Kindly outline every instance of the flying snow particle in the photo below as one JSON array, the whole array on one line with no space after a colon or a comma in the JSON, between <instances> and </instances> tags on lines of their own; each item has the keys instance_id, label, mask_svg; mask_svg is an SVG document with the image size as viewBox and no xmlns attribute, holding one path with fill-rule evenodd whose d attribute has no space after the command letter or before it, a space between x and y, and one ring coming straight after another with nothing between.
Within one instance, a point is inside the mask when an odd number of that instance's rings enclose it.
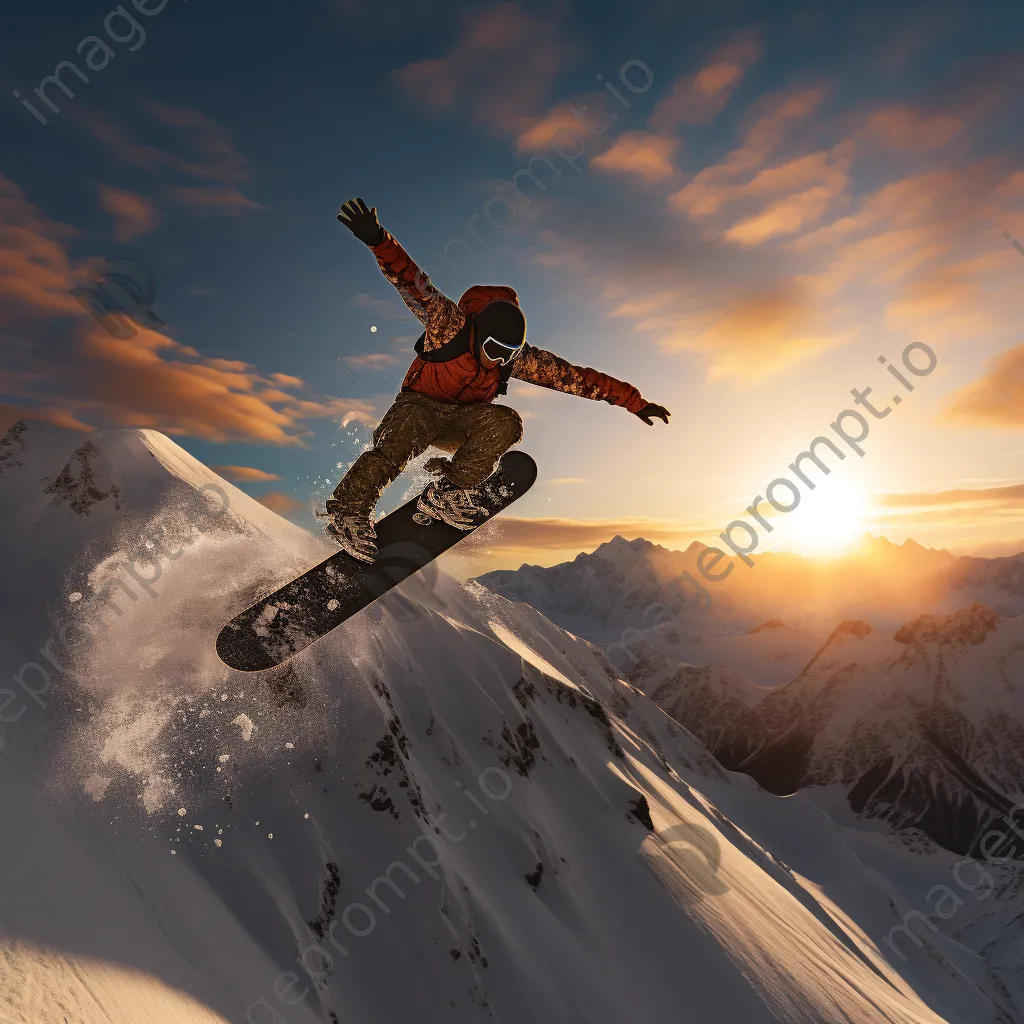
<instances>
[{"instance_id":1,"label":"flying snow particle","mask_svg":"<svg viewBox=\"0 0 1024 1024\"><path fill-rule=\"evenodd\" d=\"M227 693L223 693L220 697L221 701L227 701L228 699L228 695Z\"/></svg>"},{"instance_id":2,"label":"flying snow particle","mask_svg":"<svg viewBox=\"0 0 1024 1024\"><path fill-rule=\"evenodd\" d=\"M193 825L194 830L198 831L202 831L204 830L202 825Z\"/></svg>"},{"instance_id":3,"label":"flying snow particle","mask_svg":"<svg viewBox=\"0 0 1024 1024\"><path fill-rule=\"evenodd\" d=\"M286 749L294 749L294 743L293 743L289 741L289 742L284 743L286 744L284 745Z\"/></svg>"},{"instance_id":4,"label":"flying snow particle","mask_svg":"<svg viewBox=\"0 0 1024 1024\"><path fill-rule=\"evenodd\" d=\"M83 597L83 593L75 591L71 593L68 597L69 603L74 603L81 600Z\"/></svg>"},{"instance_id":5,"label":"flying snow particle","mask_svg":"<svg viewBox=\"0 0 1024 1024\"><path fill-rule=\"evenodd\" d=\"M88 795L92 798L94 802L98 802L102 800L112 780L95 773L82 781L83 788Z\"/></svg>"},{"instance_id":6,"label":"flying snow particle","mask_svg":"<svg viewBox=\"0 0 1024 1024\"><path fill-rule=\"evenodd\" d=\"M309 818L309 815L307 811L305 814L304 812L304 818L307 819Z\"/></svg>"},{"instance_id":7,"label":"flying snow particle","mask_svg":"<svg viewBox=\"0 0 1024 1024\"><path fill-rule=\"evenodd\" d=\"M268 839L273 839L273 833L268 833Z\"/></svg>"},{"instance_id":8,"label":"flying snow particle","mask_svg":"<svg viewBox=\"0 0 1024 1024\"><path fill-rule=\"evenodd\" d=\"M231 724L239 726L243 740L249 743L255 728L251 720L246 714L242 713L234 718Z\"/></svg>"},{"instance_id":9,"label":"flying snow particle","mask_svg":"<svg viewBox=\"0 0 1024 1024\"><path fill-rule=\"evenodd\" d=\"M187 810L184 806L178 809L177 813L180 817L184 817L187 813Z\"/></svg>"},{"instance_id":10,"label":"flying snow particle","mask_svg":"<svg viewBox=\"0 0 1024 1024\"><path fill-rule=\"evenodd\" d=\"M331 598L327 604L328 610L333 611L340 607L340 603L337 599Z\"/></svg>"},{"instance_id":11,"label":"flying snow particle","mask_svg":"<svg viewBox=\"0 0 1024 1024\"><path fill-rule=\"evenodd\" d=\"M176 855L176 853L177 851L172 849L171 852L170 850L171 855Z\"/></svg>"},{"instance_id":12,"label":"flying snow particle","mask_svg":"<svg viewBox=\"0 0 1024 1024\"><path fill-rule=\"evenodd\" d=\"M230 758L230 754L222 754L218 756L218 761L223 764L227 762Z\"/></svg>"},{"instance_id":13,"label":"flying snow particle","mask_svg":"<svg viewBox=\"0 0 1024 1024\"><path fill-rule=\"evenodd\" d=\"M219 848L220 847L222 846L222 840L218 839L215 839L214 842L215 846Z\"/></svg>"}]
</instances>

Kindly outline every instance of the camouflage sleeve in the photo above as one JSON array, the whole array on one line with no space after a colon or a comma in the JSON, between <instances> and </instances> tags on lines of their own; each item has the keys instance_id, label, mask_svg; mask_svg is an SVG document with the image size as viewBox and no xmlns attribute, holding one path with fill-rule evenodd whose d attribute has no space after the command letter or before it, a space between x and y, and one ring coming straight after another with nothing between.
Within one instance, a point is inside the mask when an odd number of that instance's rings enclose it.
<instances>
[{"instance_id":1,"label":"camouflage sleeve","mask_svg":"<svg viewBox=\"0 0 1024 1024\"><path fill-rule=\"evenodd\" d=\"M550 352L527 345L515 363L511 376L517 379L551 389L594 400L601 400L636 413L647 404L635 387L594 369L576 366Z\"/></svg>"},{"instance_id":2,"label":"camouflage sleeve","mask_svg":"<svg viewBox=\"0 0 1024 1024\"><path fill-rule=\"evenodd\" d=\"M404 249L390 233L384 230L384 239L371 249L384 275L397 290L402 299L425 328L424 350L428 351L438 348L453 338L465 323L465 315L456 303L435 288L427 276L414 262Z\"/></svg>"}]
</instances>

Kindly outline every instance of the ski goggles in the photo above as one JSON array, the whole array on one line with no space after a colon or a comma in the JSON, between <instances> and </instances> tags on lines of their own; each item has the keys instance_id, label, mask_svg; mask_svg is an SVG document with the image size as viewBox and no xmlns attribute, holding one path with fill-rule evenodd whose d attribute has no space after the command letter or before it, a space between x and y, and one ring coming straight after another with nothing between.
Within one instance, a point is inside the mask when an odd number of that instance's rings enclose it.
<instances>
[{"instance_id":1,"label":"ski goggles","mask_svg":"<svg viewBox=\"0 0 1024 1024\"><path fill-rule=\"evenodd\" d=\"M492 336L488 336L481 345L481 351L489 359L497 362L502 365L507 365L519 355L525 344L525 340L515 345L508 344L497 339Z\"/></svg>"}]
</instances>

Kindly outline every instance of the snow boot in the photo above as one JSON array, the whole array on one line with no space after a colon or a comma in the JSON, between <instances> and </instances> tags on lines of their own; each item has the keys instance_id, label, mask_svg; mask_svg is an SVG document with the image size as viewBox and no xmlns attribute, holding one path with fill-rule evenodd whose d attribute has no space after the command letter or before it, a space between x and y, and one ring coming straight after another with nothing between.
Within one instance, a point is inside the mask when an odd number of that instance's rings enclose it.
<instances>
[{"instance_id":1,"label":"snow boot","mask_svg":"<svg viewBox=\"0 0 1024 1024\"><path fill-rule=\"evenodd\" d=\"M341 503L333 499L328 499L324 513L318 513L318 517L326 519L325 533L328 538L334 541L350 556L362 562L372 563L376 557L377 551L375 528L370 513L347 512L342 509Z\"/></svg>"},{"instance_id":2,"label":"snow boot","mask_svg":"<svg viewBox=\"0 0 1024 1024\"><path fill-rule=\"evenodd\" d=\"M463 531L469 531L480 525L491 513L479 503L483 496L478 488L459 488L443 476L427 486L417 501L417 512L414 516L414 520L421 525L426 525L432 520L442 521Z\"/></svg>"}]
</instances>

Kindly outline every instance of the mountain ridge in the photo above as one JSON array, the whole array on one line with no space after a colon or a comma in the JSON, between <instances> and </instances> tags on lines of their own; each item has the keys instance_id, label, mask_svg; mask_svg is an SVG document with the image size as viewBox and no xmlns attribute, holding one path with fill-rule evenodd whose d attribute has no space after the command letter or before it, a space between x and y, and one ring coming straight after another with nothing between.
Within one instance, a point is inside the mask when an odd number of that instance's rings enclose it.
<instances>
[{"instance_id":1,"label":"mountain ridge","mask_svg":"<svg viewBox=\"0 0 1024 1024\"><path fill-rule=\"evenodd\" d=\"M942 850L839 828L819 806L799 795L782 801L721 767L702 742L620 675L604 653L526 606L441 574L414 577L280 670L254 675L232 673L216 659L212 638L232 612L327 548L227 484L160 434L118 431L91 437L92 486L105 495L80 514L63 495L43 493L83 440L57 465L33 468L31 440L16 472L0 478L0 509L10 509L5 557L35 567L18 592L0 596L8 627L0 649L16 665L52 625L42 608L73 618L85 599L70 601L66 580L85 578L95 594L130 565L147 530L167 527L182 553L163 558L153 596L123 602L104 633L75 636L56 651L68 669L6 729L0 760L0 803L9 830L0 854L5 943L0 944L0 993L19 1024L99 1024L114 1014L145 1021L157 1012L186 1024L355 1024L416 1014L419 1020L460 1024L496 1019L533 1024L643 1024L677 1018L681 1004L692 1021L966 1024L1024 1021L1024 989L1008 966L1012 919L988 921L984 945L941 922L921 938L898 933L917 897L876 865L881 852L938 880L949 867ZM230 507L212 523L200 491L208 483L224 491ZM1010 881L1000 876L998 890L1013 907ZM957 925L982 921L971 907Z\"/></svg>"}]
</instances>

